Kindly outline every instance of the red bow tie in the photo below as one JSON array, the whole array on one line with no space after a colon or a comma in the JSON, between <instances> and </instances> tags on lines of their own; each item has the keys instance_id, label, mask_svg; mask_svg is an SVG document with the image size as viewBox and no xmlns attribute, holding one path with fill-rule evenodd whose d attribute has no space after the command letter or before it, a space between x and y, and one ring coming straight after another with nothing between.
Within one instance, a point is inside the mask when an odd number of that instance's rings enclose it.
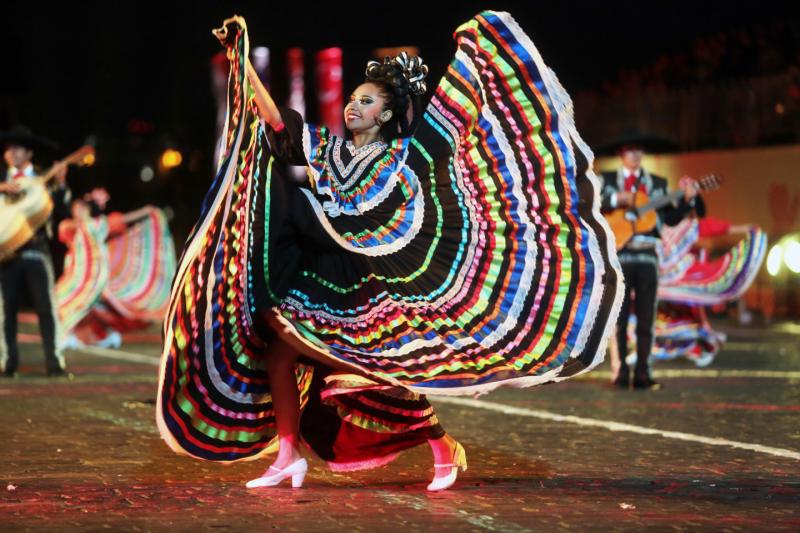
<instances>
[{"instance_id":1,"label":"red bow tie","mask_svg":"<svg viewBox=\"0 0 800 533\"><path fill-rule=\"evenodd\" d=\"M631 174L626 177L624 184L624 190L627 192L633 192L638 181L638 177L634 174Z\"/></svg>"}]
</instances>

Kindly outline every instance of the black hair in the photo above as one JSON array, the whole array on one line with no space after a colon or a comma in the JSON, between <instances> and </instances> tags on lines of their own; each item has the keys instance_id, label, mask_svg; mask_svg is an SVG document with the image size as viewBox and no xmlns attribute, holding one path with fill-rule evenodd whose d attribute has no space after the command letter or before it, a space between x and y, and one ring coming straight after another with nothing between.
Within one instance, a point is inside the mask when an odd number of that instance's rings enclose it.
<instances>
[{"instance_id":1,"label":"black hair","mask_svg":"<svg viewBox=\"0 0 800 533\"><path fill-rule=\"evenodd\" d=\"M381 126L379 133L385 142L412 135L421 116L421 101L420 94L416 94L400 66L387 57L382 64L376 61L369 63L366 73L365 83L371 83L377 86L386 100L384 108L392 111L392 117ZM412 110L412 119L409 123L408 116L409 105Z\"/></svg>"}]
</instances>

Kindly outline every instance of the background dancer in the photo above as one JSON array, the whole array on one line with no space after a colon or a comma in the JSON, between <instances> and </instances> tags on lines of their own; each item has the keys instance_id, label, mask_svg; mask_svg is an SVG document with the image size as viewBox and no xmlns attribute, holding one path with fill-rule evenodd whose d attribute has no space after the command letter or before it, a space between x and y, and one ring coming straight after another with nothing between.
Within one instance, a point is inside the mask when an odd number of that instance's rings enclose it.
<instances>
[{"instance_id":1,"label":"background dancer","mask_svg":"<svg viewBox=\"0 0 800 533\"><path fill-rule=\"evenodd\" d=\"M107 215L89 216L93 210L101 211L108 199L104 190L94 190L82 200L76 200L72 206L72 218L65 220L59 225L59 238L67 247L64 273L57 283L58 310L67 333L63 343L64 348L75 348L85 344L94 344L104 347L119 347L121 343L121 331L142 328L153 323L160 323L166 308L169 284L174 274L175 262L174 247L165 216L161 210L148 206L126 213L112 212Z\"/></svg>"},{"instance_id":2,"label":"background dancer","mask_svg":"<svg viewBox=\"0 0 800 533\"><path fill-rule=\"evenodd\" d=\"M665 228L660 264L659 301L661 302L657 319L654 358L669 359L685 356L700 366L706 366L712 362L725 340L725 335L713 329L707 317L706 308L737 300L751 287L766 257L767 239L764 231L749 225L734 225L726 221L709 217L686 219L675 227ZM732 235L743 235L740 241L724 254L713 257L705 248L697 248L701 240L708 244L709 239L718 239Z\"/></svg>"}]
</instances>

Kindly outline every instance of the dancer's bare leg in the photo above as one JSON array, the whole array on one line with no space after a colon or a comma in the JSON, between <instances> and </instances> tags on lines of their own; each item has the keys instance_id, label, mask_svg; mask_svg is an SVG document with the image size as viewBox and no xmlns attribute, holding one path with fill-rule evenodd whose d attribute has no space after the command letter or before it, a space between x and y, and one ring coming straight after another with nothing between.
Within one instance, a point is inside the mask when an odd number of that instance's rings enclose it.
<instances>
[{"instance_id":1,"label":"dancer's bare leg","mask_svg":"<svg viewBox=\"0 0 800 533\"><path fill-rule=\"evenodd\" d=\"M614 382L617 378L620 371L621 363L616 331L616 326L613 332L609 339L608 346L608 350L611 367L611 381Z\"/></svg>"},{"instance_id":2,"label":"dancer's bare leg","mask_svg":"<svg viewBox=\"0 0 800 533\"><path fill-rule=\"evenodd\" d=\"M272 466L278 469L282 469L301 458L299 438L299 424L300 412L299 393L295 373L295 365L298 356L296 351L280 339L276 339L270 344L267 362L267 370L270 380L270 387L280 447L277 458Z\"/></svg>"},{"instance_id":3,"label":"dancer's bare leg","mask_svg":"<svg viewBox=\"0 0 800 533\"><path fill-rule=\"evenodd\" d=\"M378 382L380 382L379 378L366 374L359 368L353 365L349 365L330 356L316 350L301 341L295 336L286 330L286 326L277 319L275 313L271 311L264 315L264 319L266 320L269 327L278 333L279 340L296 354L295 356L302 356L321 363L326 366L338 372L350 373L365 376Z\"/></svg>"},{"instance_id":4,"label":"dancer's bare leg","mask_svg":"<svg viewBox=\"0 0 800 533\"><path fill-rule=\"evenodd\" d=\"M330 365L331 361L310 350L288 334L286 338L280 336L271 343L267 369L270 379L280 445L279 454L272 466L282 469L301 457L299 446L299 394L296 382L294 365L300 353L305 356ZM447 464L452 463L457 443L448 433L441 438L428 440L432 451L435 464ZM271 313L265 316L272 329L281 332L282 326ZM452 469L448 467L435 468L435 477L446 476ZM355 369L345 366L340 367L335 364L331 366L339 370L354 372Z\"/></svg>"},{"instance_id":5,"label":"dancer's bare leg","mask_svg":"<svg viewBox=\"0 0 800 533\"><path fill-rule=\"evenodd\" d=\"M697 308L697 312L702 328L710 330L711 326L707 316L707 312L705 306L698 306Z\"/></svg>"},{"instance_id":6,"label":"dancer's bare leg","mask_svg":"<svg viewBox=\"0 0 800 533\"><path fill-rule=\"evenodd\" d=\"M728 230L728 234L747 234L751 229L751 225L732 225Z\"/></svg>"}]
</instances>

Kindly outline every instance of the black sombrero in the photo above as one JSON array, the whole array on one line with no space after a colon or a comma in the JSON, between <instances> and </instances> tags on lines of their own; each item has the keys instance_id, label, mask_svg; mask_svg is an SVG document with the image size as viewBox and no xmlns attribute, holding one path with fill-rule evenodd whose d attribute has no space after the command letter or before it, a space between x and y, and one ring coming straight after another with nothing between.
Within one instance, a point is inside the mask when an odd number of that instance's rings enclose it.
<instances>
[{"instance_id":1,"label":"black sombrero","mask_svg":"<svg viewBox=\"0 0 800 533\"><path fill-rule=\"evenodd\" d=\"M51 140L35 134L27 127L23 125L16 125L7 131L0 132L0 145L4 146L13 145L18 145L33 150L45 150L53 152L57 151L59 148L58 144Z\"/></svg>"},{"instance_id":2,"label":"black sombrero","mask_svg":"<svg viewBox=\"0 0 800 533\"><path fill-rule=\"evenodd\" d=\"M627 130L617 137L610 141L600 144L594 149L594 153L599 156L608 155L616 155L620 149L626 146L634 146L639 147L647 153L659 153L672 152L678 150L678 144L670 139L656 135L646 134L636 130Z\"/></svg>"}]
</instances>

